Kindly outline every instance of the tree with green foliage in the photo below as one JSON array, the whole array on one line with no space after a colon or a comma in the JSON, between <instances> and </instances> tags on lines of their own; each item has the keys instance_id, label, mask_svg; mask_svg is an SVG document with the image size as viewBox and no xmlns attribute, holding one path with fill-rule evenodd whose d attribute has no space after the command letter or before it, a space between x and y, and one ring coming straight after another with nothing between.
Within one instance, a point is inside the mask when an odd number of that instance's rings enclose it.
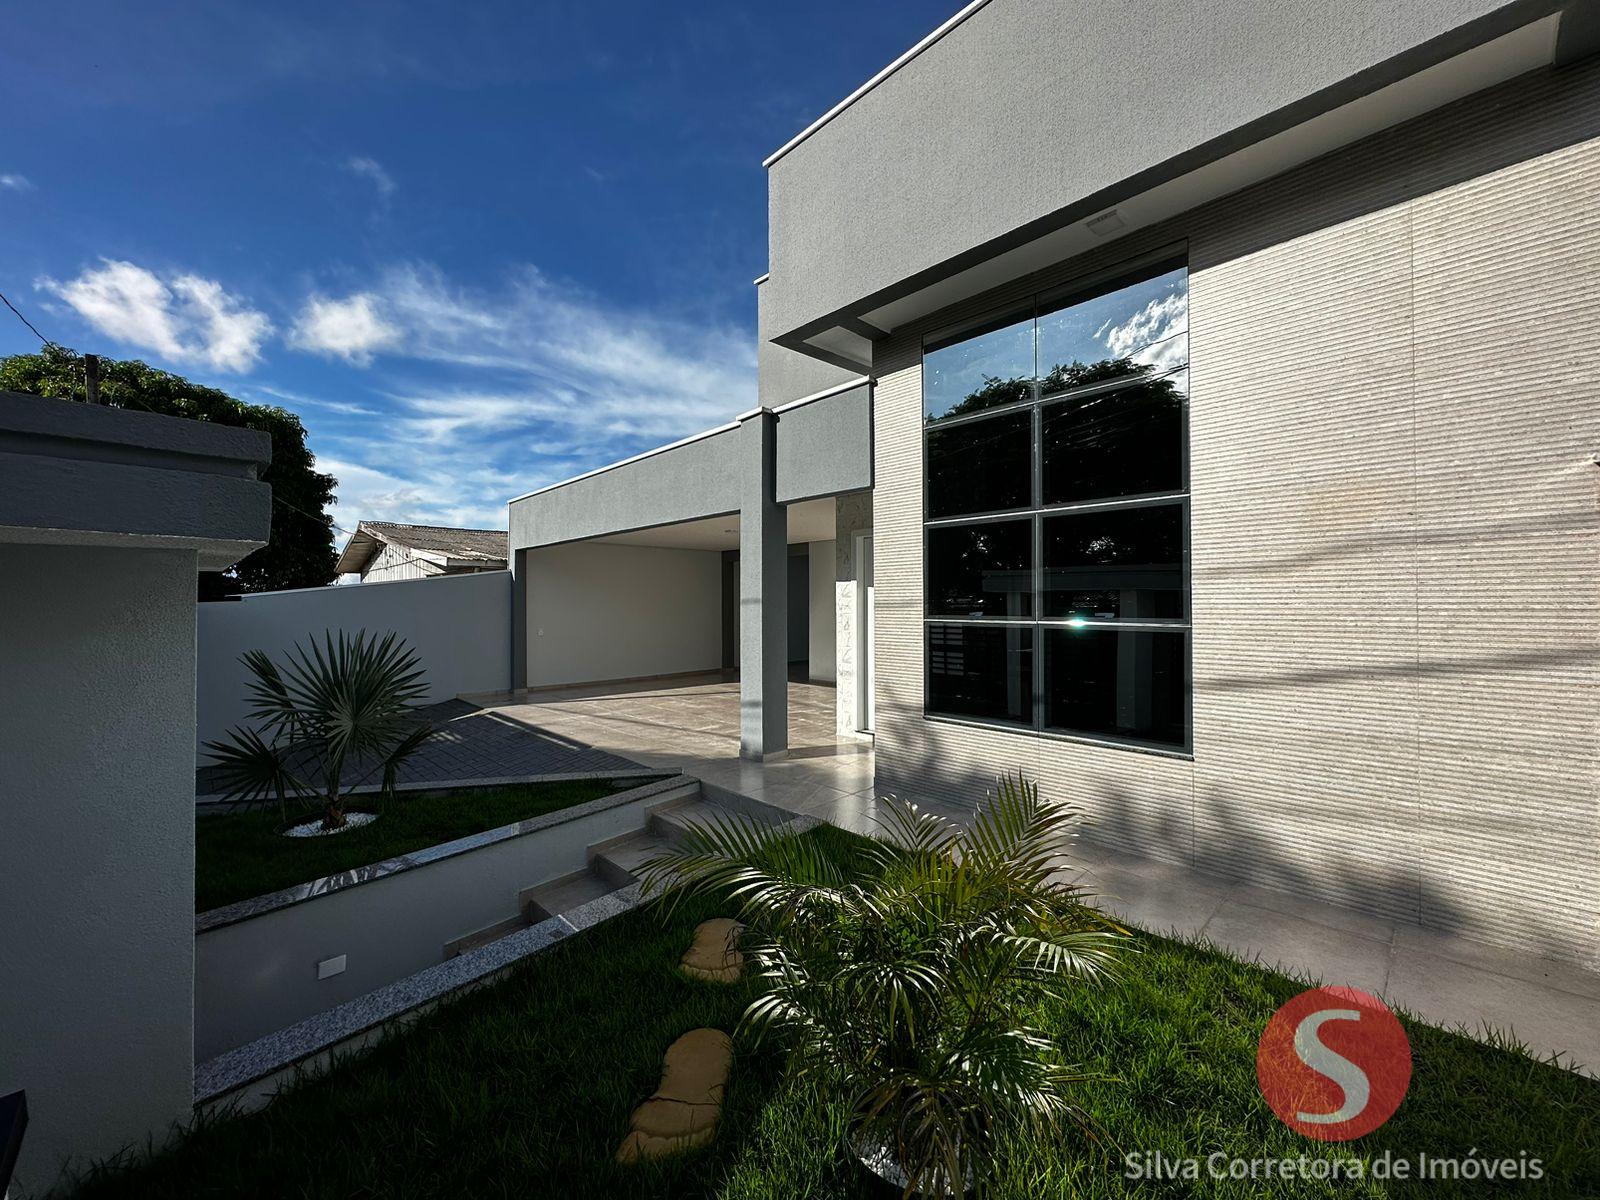
<instances>
[{"instance_id":1,"label":"tree with green foliage","mask_svg":"<svg viewBox=\"0 0 1600 1200\"><path fill-rule=\"evenodd\" d=\"M99 359L99 400L107 405L269 432L272 442L272 461L260 477L271 485L274 501L269 544L246 557L227 574L234 586L217 590L256 592L327 585L334 581L336 560L332 520L325 510L335 499L336 478L316 471L300 418L283 408L244 402L218 389L197 384L137 360ZM81 401L86 398L84 356L64 347L47 343L40 353L0 357L0 389Z\"/></svg>"}]
</instances>

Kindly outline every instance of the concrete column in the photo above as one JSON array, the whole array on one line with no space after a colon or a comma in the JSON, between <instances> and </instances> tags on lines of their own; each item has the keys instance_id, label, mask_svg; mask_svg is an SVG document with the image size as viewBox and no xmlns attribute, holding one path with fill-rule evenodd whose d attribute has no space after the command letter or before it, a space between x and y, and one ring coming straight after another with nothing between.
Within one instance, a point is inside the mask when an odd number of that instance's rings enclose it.
<instances>
[{"instance_id":1,"label":"concrete column","mask_svg":"<svg viewBox=\"0 0 1600 1200\"><path fill-rule=\"evenodd\" d=\"M741 424L740 601L741 757L760 760L780 757L787 752L788 568L786 510L776 502L776 416L763 409Z\"/></svg>"}]
</instances>

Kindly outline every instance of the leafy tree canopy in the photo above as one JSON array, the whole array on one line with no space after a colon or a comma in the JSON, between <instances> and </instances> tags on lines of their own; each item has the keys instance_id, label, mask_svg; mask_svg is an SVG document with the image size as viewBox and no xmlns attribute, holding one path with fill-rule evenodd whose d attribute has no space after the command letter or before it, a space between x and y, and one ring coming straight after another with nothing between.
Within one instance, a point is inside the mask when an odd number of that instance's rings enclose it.
<instances>
[{"instance_id":1,"label":"leafy tree canopy","mask_svg":"<svg viewBox=\"0 0 1600 1200\"><path fill-rule=\"evenodd\" d=\"M238 590L253 592L326 585L334 581L335 552L332 522L325 509L334 501L335 477L314 471L314 460L306 445L306 432L298 416L282 408L244 402L220 390L195 383L137 360L100 359L100 400L107 405L266 431L272 439L272 461L260 477L271 485L275 500L269 544L246 557L230 573ZM52 343L38 353L0 357L0 389L82 401L85 397L83 355Z\"/></svg>"},{"instance_id":2,"label":"leafy tree canopy","mask_svg":"<svg viewBox=\"0 0 1600 1200\"><path fill-rule=\"evenodd\" d=\"M1039 395L1047 397L1066 390L1119 379L1148 378L1155 374L1152 367L1122 356L1089 363L1077 362L1056 365L1038 380ZM1034 394L1033 377L1004 378L986 375L981 385L943 413L925 418L930 425L951 417L961 416L1031 399ZM1149 388L1165 398L1177 395L1176 389L1169 378L1149 378Z\"/></svg>"}]
</instances>

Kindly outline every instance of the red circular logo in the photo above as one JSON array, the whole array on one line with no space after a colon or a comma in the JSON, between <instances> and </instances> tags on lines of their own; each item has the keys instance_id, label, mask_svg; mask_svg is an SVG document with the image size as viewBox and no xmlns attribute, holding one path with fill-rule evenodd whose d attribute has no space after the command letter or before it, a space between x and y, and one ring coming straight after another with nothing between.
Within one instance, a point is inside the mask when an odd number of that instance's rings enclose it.
<instances>
[{"instance_id":1,"label":"red circular logo","mask_svg":"<svg viewBox=\"0 0 1600 1200\"><path fill-rule=\"evenodd\" d=\"M1409 1041L1397 1018L1377 997L1349 987L1320 987L1303 992L1280 1007L1267 1024L1258 1044L1257 1071L1261 1094L1278 1117L1301 1134L1323 1141L1344 1141L1363 1136L1385 1122L1398 1109L1410 1082L1412 1065Z\"/></svg>"}]
</instances>

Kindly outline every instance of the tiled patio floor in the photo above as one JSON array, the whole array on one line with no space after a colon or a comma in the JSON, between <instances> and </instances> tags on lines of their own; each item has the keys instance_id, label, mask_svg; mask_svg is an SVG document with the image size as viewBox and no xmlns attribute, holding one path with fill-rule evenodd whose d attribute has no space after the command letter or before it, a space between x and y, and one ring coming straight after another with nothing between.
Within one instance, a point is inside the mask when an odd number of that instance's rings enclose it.
<instances>
[{"instance_id":1,"label":"tiled patio floor","mask_svg":"<svg viewBox=\"0 0 1600 1200\"><path fill-rule=\"evenodd\" d=\"M504 718L536 728L558 739L578 743L653 768L685 771L707 783L796 812L815 812L843 825L849 813L869 814L874 783L871 741L837 737L835 730L835 691L828 685L792 682L788 686L790 745L788 757L765 763L748 762L739 757L739 682L726 674L708 674L629 684L549 689L468 697Z\"/></svg>"}]
</instances>

